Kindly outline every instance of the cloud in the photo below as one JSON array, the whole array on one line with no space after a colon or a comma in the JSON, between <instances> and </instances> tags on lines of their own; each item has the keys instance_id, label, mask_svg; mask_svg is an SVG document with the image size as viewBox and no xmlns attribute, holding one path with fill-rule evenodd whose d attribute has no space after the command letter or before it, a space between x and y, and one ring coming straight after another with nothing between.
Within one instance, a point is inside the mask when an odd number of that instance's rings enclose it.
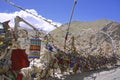
<instances>
[{"instance_id":1,"label":"cloud","mask_svg":"<svg viewBox=\"0 0 120 80\"><path fill-rule=\"evenodd\" d=\"M20 16L22 18L26 21L33 25L35 27L48 32L53 30L56 28L54 26L43 20L41 20L44 19L47 20L47 19L38 14L37 11L36 11L33 9L26 9L26 11L31 12L33 14L37 15L39 18L36 17L32 15L27 13L24 11L18 11L11 13L0 13L0 22L4 22L5 21L10 20L10 26L13 27L14 27L14 19L16 16ZM54 22L53 21L49 19L48 21L52 22L52 24L54 24L60 26L61 24L62 23ZM20 23L20 26L23 27L30 28L27 24L23 23ZM43 18L41 19L40 18L41 18Z\"/></svg>"}]
</instances>

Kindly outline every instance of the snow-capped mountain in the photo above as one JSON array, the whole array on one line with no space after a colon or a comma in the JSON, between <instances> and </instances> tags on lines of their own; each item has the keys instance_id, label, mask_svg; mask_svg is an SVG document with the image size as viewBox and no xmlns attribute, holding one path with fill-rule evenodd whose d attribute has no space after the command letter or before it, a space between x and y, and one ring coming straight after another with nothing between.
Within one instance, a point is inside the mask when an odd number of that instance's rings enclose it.
<instances>
[{"instance_id":1,"label":"snow-capped mountain","mask_svg":"<svg viewBox=\"0 0 120 80\"><path fill-rule=\"evenodd\" d=\"M10 20L10 26L13 27L14 27L14 22L15 24L14 19L17 15L18 16L22 18L31 24L35 27L41 30L47 31L48 32L53 30L56 28L52 25L50 24L53 24L59 26L61 25L61 23L55 22L51 21L53 20L47 19L38 14L37 11L36 11L33 9L26 9L26 11L28 11L26 12L24 11L18 11L11 13L0 13L0 22L4 22L5 21ZM30 28L29 26L24 23L20 23L20 25L21 27ZM39 17L36 17L28 13L27 12L30 12L31 13L37 16ZM46 22L45 20L49 21L51 23Z\"/></svg>"}]
</instances>

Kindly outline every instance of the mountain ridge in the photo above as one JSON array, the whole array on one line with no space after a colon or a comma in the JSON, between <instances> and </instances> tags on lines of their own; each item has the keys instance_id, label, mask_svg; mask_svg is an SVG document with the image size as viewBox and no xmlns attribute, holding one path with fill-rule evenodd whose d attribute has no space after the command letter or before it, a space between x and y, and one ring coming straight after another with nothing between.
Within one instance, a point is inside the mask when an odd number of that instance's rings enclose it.
<instances>
[{"instance_id":1,"label":"mountain ridge","mask_svg":"<svg viewBox=\"0 0 120 80\"><path fill-rule=\"evenodd\" d=\"M77 48L77 50L84 51L86 50L86 53L91 52L93 48L97 48L95 49L96 51L94 52L97 52L100 48L104 46L106 49L108 46L108 44L111 51L113 51L113 47L117 47L117 51L118 51L118 47L120 44L120 34L119 36L120 30L120 23L109 20L97 20L99 21L89 22L85 22L75 21L71 22L69 32L68 39L67 46L70 46L69 39L71 39L71 36L74 36L75 38L75 45ZM54 40L55 38L58 42L53 43L57 45L61 44L62 49L63 47L65 39L65 36L67 31L66 31L68 27L68 23L65 24L61 25L62 26L58 28L53 30L54 31L51 31L52 36L53 34ZM114 43L112 42L113 40L114 42ZM107 53L104 51L103 51L103 52ZM106 28L106 32L105 30ZM99 46L98 44L99 42Z\"/></svg>"}]
</instances>

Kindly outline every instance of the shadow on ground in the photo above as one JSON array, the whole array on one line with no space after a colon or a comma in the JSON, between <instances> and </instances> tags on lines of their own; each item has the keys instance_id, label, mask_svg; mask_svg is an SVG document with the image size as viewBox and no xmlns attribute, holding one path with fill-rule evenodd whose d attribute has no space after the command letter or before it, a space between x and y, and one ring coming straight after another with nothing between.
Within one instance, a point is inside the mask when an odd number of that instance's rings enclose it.
<instances>
[{"instance_id":1,"label":"shadow on ground","mask_svg":"<svg viewBox=\"0 0 120 80\"><path fill-rule=\"evenodd\" d=\"M99 73L105 71L109 72L110 74L115 72L117 69L118 68L120 68L120 66L114 66L116 67L108 68L110 69L106 68L98 70L91 71L82 73L75 74L69 75L64 75L65 79L64 80L96 80L97 76L99 76ZM60 79L62 80L64 79Z\"/></svg>"}]
</instances>

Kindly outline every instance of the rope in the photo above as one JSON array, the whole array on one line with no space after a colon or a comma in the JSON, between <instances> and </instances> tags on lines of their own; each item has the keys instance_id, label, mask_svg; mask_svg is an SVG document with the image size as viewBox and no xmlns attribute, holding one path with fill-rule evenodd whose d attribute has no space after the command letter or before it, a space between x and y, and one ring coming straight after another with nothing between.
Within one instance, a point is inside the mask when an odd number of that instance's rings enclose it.
<instances>
[{"instance_id":1,"label":"rope","mask_svg":"<svg viewBox=\"0 0 120 80\"><path fill-rule=\"evenodd\" d=\"M54 24L50 21L46 19L36 15L30 12L25 10L25 9L18 5L17 5L14 3L8 0L4 0L4 1L12 6L13 6L23 11L24 11L29 14L33 15L33 16L43 20L48 23L52 25L57 28L60 26ZM72 12L69 23L66 35L65 37L66 37L65 41L65 45L62 46L65 46L66 49L66 42L69 32L70 25L74 11L76 3L77 5L77 0L74 0L74 5L72 11ZM66 32L64 31L59 28L59 30L61 30L62 32ZM54 40L58 42L58 41L54 39ZM49 34L50 34L50 33L49 32ZM53 38L53 37L52 36L52 38Z\"/></svg>"},{"instance_id":2,"label":"rope","mask_svg":"<svg viewBox=\"0 0 120 80\"><path fill-rule=\"evenodd\" d=\"M33 15L33 16L43 20L48 23L52 25L57 28L60 26L55 25L46 19L43 18L34 14L30 12L25 10L25 9L20 6L16 5L15 3L11 2L8 0L4 0L5 2L23 11L24 11L29 14ZM58 42L58 41L54 39L54 40ZM63 33L63 30L61 30L62 31ZM36 30L36 29L35 28L35 30ZM65 32L66 31L64 31L64 32ZM49 34L50 34L50 33L49 32ZM53 37L52 36L52 38L53 38Z\"/></svg>"},{"instance_id":3,"label":"rope","mask_svg":"<svg viewBox=\"0 0 120 80\"><path fill-rule=\"evenodd\" d=\"M72 10L71 17L70 15L70 20L68 26L67 32L65 37L64 48L65 50L66 48L66 43L69 33L70 26L74 12L75 7L77 3L77 0L74 0L74 4Z\"/></svg>"}]
</instances>

